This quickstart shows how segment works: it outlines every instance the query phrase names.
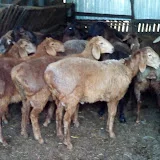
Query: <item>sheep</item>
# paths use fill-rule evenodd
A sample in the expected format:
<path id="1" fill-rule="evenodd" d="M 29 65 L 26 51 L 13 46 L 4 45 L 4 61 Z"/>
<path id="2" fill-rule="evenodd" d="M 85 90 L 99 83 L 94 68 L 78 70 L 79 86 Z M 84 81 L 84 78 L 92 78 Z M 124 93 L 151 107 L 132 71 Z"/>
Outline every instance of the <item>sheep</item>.
<path id="1" fill-rule="evenodd" d="M 3 116 L 4 116 L 8 109 L 8 105 L 11 103 L 16 103 L 22 101 L 21 97 L 17 90 L 16 89 L 14 84 L 11 78 L 11 71 L 13 67 L 19 64 L 24 61 L 29 61 L 29 59 L 32 59 L 33 60 L 44 55 L 50 55 L 55 56 L 57 52 L 63 52 L 64 50 L 64 45 L 60 41 L 54 40 L 51 38 L 46 38 L 37 48 L 37 50 L 35 54 L 31 56 L 24 59 L 8 58 L 9 57 L 0 58 L 0 70 L 1 74 L 0 79 L 0 102 L 1 106 L 0 111 L 0 121 L 1 123 L 2 117 Z M 33 53 L 31 52 L 35 51 L 35 47 L 33 48 L 29 48 L 29 46 L 25 45 L 24 48 L 21 48 L 21 52 L 24 51 L 24 52 L 29 51 L 29 53 Z M 3 137 L 2 132 L 2 127 L 0 123 L 0 141 L 4 145 L 8 144 L 7 143 Z M 25 77 L 28 76 L 28 77 L 32 82 L 32 80 L 29 73 L 27 76 L 27 71 L 24 75 Z M 40 68 L 36 68 L 39 70 L 40 70 Z M 27 47 L 26 51 L 25 48 L 25 47 Z"/>
<path id="2" fill-rule="evenodd" d="M 119 53 L 118 53 L 119 55 L 122 52 L 126 54 L 130 55 L 130 49 L 126 43 L 123 43 L 123 39 L 124 37 L 119 35 L 120 33 L 118 35 L 118 31 L 116 31 L 109 27 L 106 23 L 102 22 L 97 22 L 93 24 L 90 28 L 88 32 L 91 37 L 93 36 L 97 36 L 98 35 L 102 36 L 110 42 L 112 43 L 112 44 L 115 48 L 115 52 L 121 52 Z"/>
<path id="3" fill-rule="evenodd" d="M 160 88 L 160 66 L 158 69 L 150 68 L 152 67 L 147 67 L 145 71 L 143 73 L 139 72 L 135 78 L 134 81 L 134 91 L 137 102 L 137 116 L 136 123 L 139 123 L 140 121 L 140 116 L 141 100 L 141 93 L 146 91 L 147 90 L 151 89 L 154 90 L 157 96 L 157 101 L 160 108 L 160 90 L 159 92 Z M 148 52 L 153 52 L 155 51 L 151 49 L 153 48 L 148 47 Z M 157 62 L 159 59 L 159 57 L 157 57 Z"/>
<path id="4" fill-rule="evenodd" d="M 80 53 L 84 50 L 87 43 L 87 40 L 80 40 L 72 39 L 74 40 L 69 40 L 64 43 L 65 50 L 65 54 L 68 55 L 78 53 Z"/>
<path id="5" fill-rule="evenodd" d="M 108 36 L 106 37 L 107 39 L 111 37 L 112 37 L 113 33 L 117 38 L 121 39 L 125 38 L 124 37 L 122 34 L 115 29 L 114 29 L 107 25 L 107 23 L 103 22 L 99 22 L 101 21 L 97 22 L 96 22 L 91 25 L 88 31 L 88 36 L 91 37 L 99 35 L 103 36 L 104 32 L 108 32 L 107 33 Z"/>
<path id="6" fill-rule="evenodd" d="M 6 52 L 13 44 L 14 41 L 13 41 L 11 36 L 12 30 L 9 31 L 0 38 L 0 46 L 1 48 L 0 53 L 2 54 Z"/>
<path id="7" fill-rule="evenodd" d="M 159 48 L 160 44 L 160 41 L 158 36 L 154 41 L 153 38 L 154 37 L 145 37 L 145 39 L 142 39 L 140 44 L 140 48 L 146 47 L 147 46 L 151 46 L 149 47 L 154 48 L 152 49 L 160 55 L 160 46 Z"/>
<path id="8" fill-rule="evenodd" d="M 155 68 L 159 68 L 160 62 L 156 63 L 155 57 L 155 53 L 148 53 L 145 47 L 143 50 L 140 50 L 131 55 L 131 57 L 125 59 L 119 60 L 108 60 L 100 62 L 82 58 L 75 57 L 61 60 L 57 62 L 49 64 L 46 69 L 44 73 L 44 77 L 46 82 L 47 83 L 52 94 L 53 99 L 56 99 L 57 105 L 56 123 L 58 130 L 57 136 L 58 135 L 62 136 L 61 125 L 63 107 L 66 111 L 63 118 L 64 130 L 64 143 L 68 149 L 72 149 L 72 146 L 70 138 L 70 131 L 69 129 L 72 116 L 76 110 L 76 107 L 79 102 L 87 102 L 92 103 L 98 101 L 106 101 L 108 105 L 108 118 L 107 125 L 109 129 L 109 133 L 110 137 L 114 138 L 115 136 L 113 129 L 113 124 L 118 102 L 124 95 L 133 77 L 137 74 L 140 69 L 141 72 L 145 71 L 146 65 L 149 65 Z"/>
<path id="9" fill-rule="evenodd" d="M 14 43 L 14 45 L 5 53 L 1 55 L 0 54 L 0 58 L 6 57 L 19 58 L 24 58 L 28 56 L 28 54 L 33 53 L 37 50 L 36 49 L 35 45 L 28 40 L 24 39 L 20 39 L 20 40 L 16 42 L 18 43 Z"/>
<path id="10" fill-rule="evenodd" d="M 37 33 L 32 32 L 27 30 L 23 27 L 22 26 L 18 26 L 18 27 L 13 28 L 13 30 L 10 30 L 0 38 L 0 43 L 2 46 L 3 44 L 5 49 L 3 49 L 0 53 L 4 53 L 7 50 L 12 46 L 14 42 L 16 42 L 20 39 L 24 39 L 28 40 L 34 44 L 37 45 L 42 41 L 42 38 L 40 39 L 37 34 Z"/>
<path id="11" fill-rule="evenodd" d="M 3 117 L 4 122 L 7 123 L 7 118 L 6 120 L 5 115 L 8 111 L 8 107 L 9 103 L 13 103 L 19 101 L 19 97 L 16 91 L 13 83 L 11 79 L 10 73 L 12 68 L 16 65 L 23 61 L 22 59 L 18 59 L 11 57 L 2 57 L 4 58 L 0 58 L 0 73 L 1 71 L 0 80 L 0 105 L 1 103 L 0 112 L 0 142 L 4 144 L 2 145 L 6 145 L 7 144 L 4 138 L 3 139 L 2 130 L 1 121 Z M 26 55 L 27 54 L 32 53 L 35 51 L 35 47 L 34 45 L 30 45 L 30 42 L 29 45 L 26 45 L 21 48 L 20 47 L 14 48 L 14 54 L 19 54 L 20 51 L 22 56 L 24 52 L 25 57 Z M 14 46 L 10 49 L 13 51 L 12 49 Z M 11 53 L 10 51 L 9 53 Z M 18 44 L 17 45 L 18 47 Z"/>
<path id="12" fill-rule="evenodd" d="M 101 60 L 104 60 L 102 61 L 109 59 L 116 59 L 118 60 L 122 58 L 126 58 L 130 55 L 128 54 L 132 54 L 132 52 L 134 52 L 139 49 L 139 44 L 137 35 L 132 33 L 127 34 L 125 37 L 124 37 L 122 41 L 126 41 L 124 42 L 130 46 L 130 53 L 128 53 L 124 52 L 123 46 L 122 48 L 121 45 L 114 45 L 118 43 L 113 44 L 115 48 L 115 52 L 113 52 L 113 54 L 108 55 L 104 54 L 101 56 Z M 118 105 L 119 113 L 119 120 L 121 123 L 125 123 L 126 121 L 126 119 L 124 115 L 124 107 L 127 103 L 128 101 L 128 97 L 131 95 L 132 91 L 132 85 L 133 87 L 132 83 L 129 88 L 127 93 L 126 94 L 123 99 L 121 99 Z M 98 110 L 98 114 L 102 117 L 105 112 L 106 105 L 102 105 L 104 106 L 101 106 L 99 112 Z"/>
<path id="13" fill-rule="evenodd" d="M 51 93 L 48 88 L 47 84 L 45 83 L 43 74 L 48 64 L 56 61 L 65 57 L 58 58 L 58 57 L 45 56 L 40 58 L 39 58 L 25 62 L 22 63 L 16 66 L 12 69 L 11 76 L 13 81 L 23 100 L 22 114 L 21 133 L 22 135 L 27 136 L 26 127 L 26 116 L 28 112 L 27 111 L 30 106 L 33 108 L 30 115 L 31 120 L 35 139 L 41 144 L 45 142 L 44 141 L 41 135 L 39 126 L 38 121 L 38 117 L 41 112 L 45 106 L 51 95 Z M 77 54 L 77 56 L 83 57 L 87 58 L 96 59 L 100 58 L 100 53 L 112 53 L 114 50 L 113 46 L 106 40 L 100 36 L 99 36 L 92 38 L 87 44 L 85 49 L 81 54 Z M 27 73 L 27 77 L 25 76 Z"/>
<path id="14" fill-rule="evenodd" d="M 84 31 L 78 27 L 79 25 L 79 23 L 78 22 L 75 22 L 68 24 L 64 31 L 63 35 L 62 42 L 65 42 L 69 40 L 76 39 L 84 39 L 86 34 L 85 31 Z"/>
<path id="15" fill-rule="evenodd" d="M 83 40 L 77 40 L 73 39 L 75 40 L 69 40 L 64 43 L 65 48 L 65 52 L 67 56 L 68 55 L 72 53 L 80 53 L 78 52 L 85 50 L 82 48 L 84 48 L 87 41 Z M 135 51 L 139 48 L 139 44 L 137 36 L 134 34 L 128 33 L 124 38 L 123 36 L 123 41 L 125 41 L 130 47 L 131 52 L 133 52 Z M 120 99 L 119 108 L 119 120 L 121 123 L 125 123 L 126 121 L 126 119 L 124 115 L 124 107 L 128 101 L 128 93 L 121 101 Z M 119 59 L 128 57 L 129 55 L 125 53 L 121 52 L 114 52 L 111 54 L 102 54 L 101 56 L 101 60 L 110 59 Z M 50 123 L 52 115 L 50 109 L 49 108 L 49 112 L 51 115 L 47 115 L 48 118 L 46 120 L 44 124 L 44 126 L 46 126 Z M 98 113 L 101 117 L 105 112 L 105 109 L 106 105 L 102 105 L 104 106 L 101 106 L 99 111 L 98 112 Z M 132 92 L 131 93 L 132 84 L 131 87 L 129 89 L 129 96 L 130 96 Z"/>
<path id="16" fill-rule="evenodd" d="M 20 39 L 22 39 L 20 38 L 26 39 L 33 43 L 33 44 L 37 44 L 37 42 L 36 35 L 32 32 L 27 30 L 22 26 L 18 26 L 14 28 L 13 29 L 11 35 L 12 39 L 16 42 Z"/>
<path id="17" fill-rule="evenodd" d="M 0 55 L 0 58 L 8 57 L 13 58 L 23 58 L 21 59 L 28 57 L 28 54 L 33 53 L 36 51 L 36 48 L 34 44 L 33 44 L 29 41 L 24 39 L 20 39 L 17 43 L 13 43 L 15 44 L 4 54 Z M 8 122 L 5 116 L 2 117 L 2 118 L 5 124 L 9 123 Z"/>

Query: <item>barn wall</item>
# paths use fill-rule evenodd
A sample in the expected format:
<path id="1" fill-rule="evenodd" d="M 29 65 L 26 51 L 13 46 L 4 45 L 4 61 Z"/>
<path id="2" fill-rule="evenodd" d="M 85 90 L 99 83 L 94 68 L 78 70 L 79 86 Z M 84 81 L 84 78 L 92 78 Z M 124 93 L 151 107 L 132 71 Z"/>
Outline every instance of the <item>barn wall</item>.
<path id="1" fill-rule="evenodd" d="M 134 7 L 135 13 L 135 18 L 138 19 L 160 19 L 160 0 L 134 0 L 135 2 L 134 1 L 135 5 Z"/>
<path id="2" fill-rule="evenodd" d="M 130 0 L 66 0 L 67 3 L 71 3 L 72 2 L 76 4 L 76 11 L 79 12 L 98 13 L 108 14 L 123 15 L 131 15 L 131 7 Z M 160 6 L 160 0 L 134 0 L 134 7 L 135 19 L 160 19 L 160 14 L 159 10 Z M 96 18 L 98 17 L 84 16 L 77 16 L 77 19 L 88 19 L 92 20 L 115 19 L 124 19 L 122 18 L 111 18 L 103 17 Z"/>
<path id="3" fill-rule="evenodd" d="M 131 11 L 130 0 L 98 0 L 99 1 L 95 0 L 67 0 L 67 3 L 72 3 L 72 2 L 76 4 L 76 11 L 79 12 L 97 13 L 105 14 L 124 15 L 131 15 Z M 76 17 L 79 19 L 91 19 L 89 20 L 97 19 L 95 20 L 102 19 L 109 19 L 105 17 L 104 18 L 92 17 L 84 16 L 86 17 L 78 16 Z"/>

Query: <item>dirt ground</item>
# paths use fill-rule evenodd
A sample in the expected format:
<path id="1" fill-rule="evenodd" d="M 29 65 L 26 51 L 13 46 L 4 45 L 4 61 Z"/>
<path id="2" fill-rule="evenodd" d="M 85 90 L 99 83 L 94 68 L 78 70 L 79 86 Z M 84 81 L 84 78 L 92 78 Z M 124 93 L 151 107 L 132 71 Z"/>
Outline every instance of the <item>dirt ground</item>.
<path id="1" fill-rule="evenodd" d="M 105 131 L 107 114 L 105 114 L 104 118 L 99 118 L 97 112 L 99 109 L 98 103 L 92 104 L 86 104 L 82 106 L 79 112 L 79 118 L 80 124 L 79 128 L 71 127 L 71 134 L 73 146 L 74 147 L 72 151 L 69 151 L 66 147 L 56 136 L 55 128 L 55 118 L 52 122 L 46 129 L 42 124 L 44 120 L 45 116 L 45 112 L 42 113 L 40 117 L 40 123 L 42 135 L 45 140 L 45 144 L 41 145 L 34 139 L 31 124 L 28 129 L 29 135 L 29 139 L 24 139 L 20 134 L 20 126 L 21 116 L 20 105 L 15 104 L 10 106 L 10 110 L 11 116 L 8 125 L 3 125 L 4 134 L 7 141 L 9 145 L 5 147 L 0 144 L 0 160 L 160 160 L 160 113 L 157 106 L 155 97 L 150 95 L 144 97 L 144 104 L 148 106 L 141 109 L 141 123 L 137 125 L 135 122 L 135 109 L 129 110 L 130 107 L 126 108 L 125 112 L 127 120 L 127 123 L 123 124 L 119 123 L 118 118 L 116 118 L 115 125 L 114 129 L 117 136 L 116 139 L 110 139 L 107 132 Z"/>

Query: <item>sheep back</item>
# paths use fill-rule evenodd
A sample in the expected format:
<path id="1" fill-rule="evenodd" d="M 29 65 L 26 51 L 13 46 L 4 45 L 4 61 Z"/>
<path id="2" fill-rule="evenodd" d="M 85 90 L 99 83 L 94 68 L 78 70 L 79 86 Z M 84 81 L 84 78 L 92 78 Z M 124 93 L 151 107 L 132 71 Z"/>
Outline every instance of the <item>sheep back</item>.
<path id="1" fill-rule="evenodd" d="M 104 62 L 103 63 L 92 60 L 90 60 L 82 58 L 68 58 L 55 63 L 50 64 L 47 68 L 45 72 L 45 78 L 49 86 L 55 86 L 52 88 L 56 88 L 57 92 L 62 94 L 63 95 L 67 95 L 73 92 L 76 87 L 80 85 L 81 91 L 82 92 L 78 94 L 82 96 L 80 97 L 80 101 L 85 102 L 89 102 L 91 103 L 97 101 L 109 101 L 115 99 L 121 99 L 126 91 L 131 80 L 128 75 L 129 74 L 127 70 L 121 61 L 117 61 L 113 60 L 113 61 L 109 60 Z"/>

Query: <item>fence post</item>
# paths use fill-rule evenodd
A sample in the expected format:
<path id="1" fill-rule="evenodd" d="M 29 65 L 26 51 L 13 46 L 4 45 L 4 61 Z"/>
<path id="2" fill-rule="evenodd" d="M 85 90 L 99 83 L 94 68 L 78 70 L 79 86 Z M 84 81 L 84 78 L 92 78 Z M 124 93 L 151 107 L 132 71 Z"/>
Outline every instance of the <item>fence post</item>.
<path id="1" fill-rule="evenodd" d="M 131 8 L 131 18 L 132 16 L 131 21 L 131 32 L 137 32 L 138 30 L 137 25 L 135 23 L 135 18 L 134 5 L 134 0 L 130 0 Z"/>

